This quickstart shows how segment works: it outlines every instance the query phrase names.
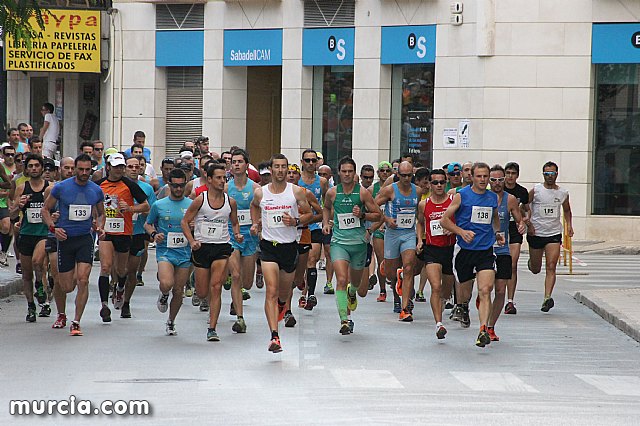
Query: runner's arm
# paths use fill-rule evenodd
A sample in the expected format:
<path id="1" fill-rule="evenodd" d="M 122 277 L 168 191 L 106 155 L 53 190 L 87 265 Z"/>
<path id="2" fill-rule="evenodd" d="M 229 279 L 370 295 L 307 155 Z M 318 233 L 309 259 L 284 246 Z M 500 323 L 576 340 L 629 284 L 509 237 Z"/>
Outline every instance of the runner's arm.
<path id="1" fill-rule="evenodd" d="M 456 235 L 460 235 L 466 231 L 461 228 L 454 223 L 452 219 L 459 208 L 461 204 L 461 198 L 460 194 L 456 194 L 453 198 L 451 203 L 445 212 L 443 217 L 440 219 L 440 223 L 443 228 L 447 230 Z"/>
<path id="2" fill-rule="evenodd" d="M 241 237 L 240 228 L 240 227 L 237 216 L 237 204 L 235 200 L 235 199 L 229 197 L 229 202 L 231 209 L 230 218 L 234 235 L 234 236 L 237 240 L 240 235 Z"/>
<path id="3" fill-rule="evenodd" d="M 510 194 L 506 194 L 508 195 L 508 209 L 517 225 L 519 234 L 523 234 L 526 230 L 526 226 L 524 223 L 520 208 L 518 199 L 514 196 Z"/>
<path id="4" fill-rule="evenodd" d="M 201 194 L 191 203 L 181 221 L 181 227 L 184 234 L 191 245 L 195 240 L 192 233 L 189 225 L 195 218 L 200 208 L 202 207 L 204 199 L 203 195 Z"/>
<path id="5" fill-rule="evenodd" d="M 323 218 L 323 212 L 322 208 L 313 194 L 309 191 L 305 190 L 307 201 L 312 209 L 315 213 L 310 223 L 322 222 Z"/>
<path id="6" fill-rule="evenodd" d="M 569 237 L 573 237 L 574 233 L 572 225 L 572 213 L 569 200 L 569 195 L 567 192 L 567 196 L 565 200 L 562 204 L 565 222 L 567 227 L 567 230 Z"/>
<path id="7" fill-rule="evenodd" d="M 426 203 L 426 200 L 421 200 L 418 205 L 417 217 L 418 225 L 416 228 L 416 232 L 419 243 L 420 242 L 425 239 L 425 234 L 424 236 L 425 228 L 425 222 L 424 211 Z"/>
<path id="8" fill-rule="evenodd" d="M 299 225 L 306 225 L 310 223 L 313 217 L 313 213 L 309 204 L 307 201 L 305 191 L 300 187 L 294 186 L 294 194 L 297 201 L 299 213 Z"/>
<path id="9" fill-rule="evenodd" d="M 12 220 L 18 217 L 21 209 L 24 205 L 24 201 L 20 206 L 21 198 L 24 191 L 24 184 L 21 184 L 16 190 L 13 198 L 10 204 L 9 212 Z"/>
<path id="10" fill-rule="evenodd" d="M 0 179 L 2 180 L 0 183 L 0 188 L 5 189 L 10 189 L 11 187 L 11 183 L 12 179 L 6 174 L 6 169 L 5 171 L 4 167 L 0 167 Z"/>
<path id="11" fill-rule="evenodd" d="M 362 201 L 366 208 L 366 211 L 363 218 L 367 221 L 374 222 L 378 222 L 381 218 L 381 213 L 379 207 L 375 202 L 371 194 L 365 189 L 361 187 L 360 192 L 360 196 Z"/>
<path id="12" fill-rule="evenodd" d="M 333 217 L 333 204 L 336 192 L 336 188 L 331 188 L 327 193 L 324 204 L 323 211 L 323 218 L 322 223 L 323 233 L 327 235 L 331 232 L 331 226 L 330 222 Z"/>
<path id="13" fill-rule="evenodd" d="M 45 200 L 41 212 L 43 222 L 49 227 L 56 226 L 50 212 L 55 206 L 58 201 L 53 195 L 52 196 L 49 191 L 49 195 L 45 196 Z M 46 190 L 45 193 L 46 195 Z"/>

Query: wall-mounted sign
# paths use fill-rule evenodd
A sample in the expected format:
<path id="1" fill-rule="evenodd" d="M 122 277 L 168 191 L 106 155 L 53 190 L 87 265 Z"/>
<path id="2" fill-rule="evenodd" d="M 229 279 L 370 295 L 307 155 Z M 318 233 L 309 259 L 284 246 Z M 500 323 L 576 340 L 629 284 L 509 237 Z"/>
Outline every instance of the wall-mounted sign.
<path id="1" fill-rule="evenodd" d="M 640 63 L 640 23 L 624 23 L 622 24 L 593 24 L 592 29 L 592 63 L 602 63 L 606 64 L 625 63 Z"/>
<path id="2" fill-rule="evenodd" d="M 303 43 L 302 62 L 303 66 L 354 65 L 355 28 L 322 28 L 318 29 L 303 29 Z"/>
<path id="3" fill-rule="evenodd" d="M 427 25 L 425 26 L 404 26 L 382 27 L 381 32 L 381 64 L 406 64 L 429 63 L 435 63 L 436 53 L 436 25 Z"/>
<path id="4" fill-rule="evenodd" d="M 224 66 L 278 66 L 282 65 L 282 29 L 271 29 L 267 30 L 224 30 Z"/>
<path id="5" fill-rule="evenodd" d="M 80 72 L 100 73 L 100 12 L 83 10 L 49 10 L 50 14 L 43 14 L 45 27 L 41 30 L 34 16 L 29 21 L 34 29 L 31 49 L 29 50 L 26 43 L 22 41 L 15 42 L 8 34 L 5 41 L 4 69 L 10 71 Z"/>
<path id="6" fill-rule="evenodd" d="M 172 30 L 168 31 L 156 31 L 156 66 L 163 67 L 203 66 L 204 62 L 204 31 L 200 30 Z"/>

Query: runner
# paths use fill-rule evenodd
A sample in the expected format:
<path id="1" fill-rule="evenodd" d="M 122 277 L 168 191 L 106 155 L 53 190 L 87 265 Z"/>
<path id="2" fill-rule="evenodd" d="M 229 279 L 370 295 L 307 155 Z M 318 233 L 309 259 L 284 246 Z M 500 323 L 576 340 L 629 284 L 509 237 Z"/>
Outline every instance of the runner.
<path id="1" fill-rule="evenodd" d="M 447 331 L 442 322 L 443 303 L 451 293 L 454 280 L 453 273 L 453 256 L 455 241 L 455 235 L 441 227 L 440 221 L 452 200 L 451 196 L 447 195 L 445 191 L 446 175 L 443 169 L 435 169 L 429 173 L 431 193 L 430 197 L 420 202 L 418 208 L 418 222 L 417 233 L 418 239 L 417 248 L 418 258 L 424 262 L 426 274 L 431 287 L 430 305 L 436 324 L 436 338 L 444 339 Z"/>
<path id="2" fill-rule="evenodd" d="M 39 155 L 28 154 L 25 161 L 25 167 L 29 180 L 17 188 L 14 197 L 10 214 L 12 218 L 17 218 L 22 211 L 23 217 L 19 235 L 18 246 L 22 271 L 23 288 L 28 304 L 27 322 L 36 322 L 36 307 L 34 301 L 34 285 L 33 278 L 35 273 L 36 288 L 44 289 L 43 279 L 45 259 L 44 247 L 47 234 L 47 225 L 43 223 L 41 212 L 44 202 L 44 189 L 48 186 L 48 182 L 43 179 L 43 159 Z M 50 306 L 46 299 L 45 294 L 38 300 L 41 306 L 40 317 L 49 317 L 51 312 Z"/>
<path id="3" fill-rule="evenodd" d="M 478 347 L 486 347 L 491 341 L 487 328 L 491 313 L 491 294 L 495 278 L 495 256 L 493 252 L 493 244 L 503 245 L 505 241 L 504 236 L 500 234 L 500 223 L 498 213 L 498 198 L 496 194 L 487 190 L 489 179 L 490 168 L 486 163 L 478 162 L 472 166 L 473 185 L 464 188 L 454 195 L 453 200 L 440 221 L 441 227 L 457 235 L 454 261 L 456 277 L 460 284 L 458 297 L 459 301 L 463 301 L 462 306 L 466 320 L 469 314 L 468 300 L 470 300 L 474 279 L 476 279 L 478 288 L 480 331 L 475 343 Z"/>
<path id="4" fill-rule="evenodd" d="M 11 245 L 13 231 L 12 220 L 10 216 L 8 200 L 14 199 L 15 191 L 15 187 L 13 183 L 13 177 L 16 173 L 18 169 L 15 159 L 17 155 L 15 149 L 12 145 L 4 145 L 2 151 L 4 162 L 2 163 L 3 167 L 0 167 L 0 244 L 1 248 L 0 253 L 0 266 L 4 267 L 8 266 L 8 251 Z M 17 246 L 14 244 L 15 253 L 18 258 L 17 265 L 20 264 Z M 23 181 L 29 178 L 27 176 Z M 19 220 L 16 217 L 15 221 Z"/>
<path id="5" fill-rule="evenodd" d="M 414 164 L 414 176 L 415 184 L 422 189 L 421 201 L 428 199 L 430 195 L 430 172 L 428 168 L 424 167 L 420 167 L 416 168 Z M 418 290 L 415 296 L 415 302 L 427 302 L 423 292 L 427 281 L 426 267 L 422 267 L 419 271 L 414 271 L 419 273 L 419 285 Z M 417 212 L 421 212 L 419 208 Z M 418 241 L 420 241 L 419 237 Z"/>
<path id="6" fill-rule="evenodd" d="M 191 264 L 191 248 L 181 228 L 181 222 L 192 202 L 189 198 L 183 197 L 186 184 L 186 176 L 182 170 L 176 169 L 171 171 L 168 180 L 170 187 L 170 195 L 156 202 L 152 206 L 144 226 L 150 237 L 156 244 L 156 258 L 158 265 L 158 274 L 160 295 L 158 299 L 157 306 L 160 312 L 165 313 L 169 307 L 169 315 L 166 324 L 166 334 L 170 336 L 177 335 L 175 320 L 182 304 L 184 284 L 188 277 Z M 173 295 L 169 304 L 170 291 Z"/>
<path id="7" fill-rule="evenodd" d="M 363 273 L 361 279 L 362 280 L 361 285 L 367 285 L 369 290 L 372 290 L 378 282 L 378 278 L 375 269 L 375 261 L 372 265 L 373 253 L 373 248 L 371 238 L 371 230 L 372 222 L 369 221 L 365 221 L 365 225 L 367 245 L 366 273 Z M 375 171 L 372 165 L 366 164 L 361 167 L 359 178 L 362 182 L 361 186 L 368 191 L 372 186 L 375 175 Z M 356 183 L 358 179 L 358 175 L 356 175 Z"/>
<path id="8" fill-rule="evenodd" d="M 321 257 L 318 263 L 318 269 L 325 270 L 326 279 L 326 283 L 323 290 L 323 294 L 334 294 L 334 289 L 332 284 L 333 276 L 333 267 L 330 256 L 330 250 L 331 234 L 327 235 L 322 234 L 322 244 Z M 333 186 L 333 173 L 331 167 L 323 164 L 324 165 L 318 167 L 318 176 L 328 179 L 329 187 Z"/>
<path id="9" fill-rule="evenodd" d="M 513 216 L 511 216 L 509 227 L 509 249 L 512 259 L 512 273 L 511 278 L 507 283 L 507 303 L 504 308 L 504 314 L 516 314 L 517 312 L 514 301 L 517 282 L 518 261 L 520 256 L 521 247 L 523 240 L 523 236 L 519 231 Z M 518 200 L 521 212 L 527 222 L 530 214 L 528 190 L 516 182 L 519 175 L 519 164 L 514 162 L 508 162 L 505 167 L 505 172 L 504 191 L 515 196 Z"/>
<path id="10" fill-rule="evenodd" d="M 238 222 L 236 201 L 224 193 L 226 172 L 223 165 L 211 163 L 207 171 L 208 190 L 196 198 L 189 207 L 181 222 L 182 230 L 190 245 L 192 251 L 191 260 L 195 267 L 195 284 L 198 297 L 209 301 L 210 310 L 207 337 L 208 341 L 220 341 L 216 328 L 221 306 L 221 297 L 222 283 L 226 277 L 228 260 L 233 250 L 230 243 L 229 226 L 230 220 L 236 241 L 242 243 L 243 239 Z M 196 221 L 193 234 L 189 223 Z"/>
<path id="11" fill-rule="evenodd" d="M 238 241 L 234 235 L 231 236 L 231 243 L 233 250 L 229 259 L 228 265 L 232 278 L 231 294 L 232 298 L 230 315 L 236 315 L 237 319 L 231 329 L 238 333 L 246 333 L 246 325 L 243 315 L 243 300 L 250 298 L 248 290 L 252 287 L 256 261 L 256 252 L 259 241 L 258 237 L 250 234 L 251 222 L 250 206 L 255 192 L 259 185 L 248 178 L 247 171 L 249 163 L 249 158 L 246 152 L 240 148 L 232 152 L 231 171 L 233 176 L 226 186 L 225 190 L 229 198 L 235 200 L 237 205 L 237 216 L 243 241 Z M 233 234 L 229 228 L 229 234 Z"/>
<path id="12" fill-rule="evenodd" d="M 76 307 L 74 317 L 70 330 L 71 336 L 82 336 L 80 323 L 88 298 L 88 290 L 89 278 L 93 261 L 93 250 L 94 242 L 92 232 L 92 217 L 96 216 L 96 232 L 101 238 L 105 221 L 104 206 L 104 195 L 99 186 L 90 181 L 92 170 L 91 157 L 83 154 L 75 158 L 75 178 L 66 180 L 57 184 L 51 189 L 51 193 L 47 198 L 42 209 L 42 217 L 44 222 L 55 235 L 58 241 L 58 260 L 59 284 L 65 294 L 73 291 L 77 284 Z M 57 202 L 60 216 L 55 224 L 50 212 L 56 207 Z"/>
<path id="13" fill-rule="evenodd" d="M 384 225 L 384 221 L 379 221 L 371 225 L 370 231 L 372 235 L 372 242 L 377 264 L 376 272 L 378 277 L 378 281 L 380 288 L 380 293 L 376 300 L 379 302 L 386 302 L 386 283 L 385 275 L 382 271 L 382 264 L 384 260 L 384 234 L 385 230 Z M 392 173 L 392 165 L 387 161 L 383 161 L 378 164 L 378 181 L 374 183 L 371 190 L 373 198 L 376 198 L 382 186 Z"/>
<path id="14" fill-rule="evenodd" d="M 563 226 L 560 216 L 560 211 L 562 208 L 568 237 L 573 237 L 572 214 L 569 199 L 569 194 L 567 190 L 559 187 L 556 183 L 558 172 L 558 167 L 556 163 L 549 161 L 543 165 L 543 172 L 544 184 L 537 183 L 529 193 L 529 200 L 531 200 L 531 216 L 528 226 L 527 240 L 530 252 L 528 266 L 530 271 L 535 274 L 541 273 L 542 259 L 543 252 L 546 260 L 545 293 L 541 311 L 547 312 L 554 307 L 554 301 L 551 296 L 556 280 L 556 268 L 560 252 L 563 230 Z"/>
<path id="15" fill-rule="evenodd" d="M 344 335 L 353 334 L 354 326 L 353 321 L 348 317 L 349 313 L 356 310 L 358 304 L 356 296 L 365 297 L 368 291 L 368 285 L 361 285 L 362 274 L 366 263 L 368 244 L 366 234 L 365 221 L 379 221 L 381 214 L 370 193 L 359 184 L 355 183 L 356 165 L 354 160 L 349 157 L 344 157 L 339 161 L 338 168 L 341 183 L 327 191 L 323 212 L 323 234 L 328 235 L 332 232 L 331 247 L 331 256 L 336 276 L 336 301 L 341 324 L 339 332 Z"/>
<path id="16" fill-rule="evenodd" d="M 107 176 L 97 182 L 104 194 L 104 207 L 106 218 L 104 239 L 99 242 L 100 262 L 101 268 L 98 284 L 102 308 L 99 312 L 103 322 L 111 322 L 111 312 L 108 306 L 108 302 L 110 286 L 110 275 L 114 264 L 117 278 L 117 285 L 114 291 L 114 309 L 120 309 L 124 302 L 125 285 L 127 280 L 127 263 L 132 241 L 133 227 L 133 215 L 137 213 L 147 213 L 150 209 L 145 192 L 137 185 L 136 181 L 124 176 L 126 162 L 121 153 L 109 155 L 106 168 Z"/>
<path id="17" fill-rule="evenodd" d="M 266 286 L 265 303 L 265 313 L 271 334 L 268 350 L 275 353 L 283 351 L 278 332 L 278 322 L 284 318 L 286 301 L 291 291 L 291 285 L 297 261 L 297 226 L 307 224 L 313 217 L 303 189 L 286 182 L 288 167 L 288 159 L 282 154 L 276 154 L 272 157 L 270 166 L 273 182 L 256 190 L 251 205 L 252 226 L 251 231 L 253 235 L 257 235 L 262 225 L 262 238 L 260 242 L 262 270 Z"/>

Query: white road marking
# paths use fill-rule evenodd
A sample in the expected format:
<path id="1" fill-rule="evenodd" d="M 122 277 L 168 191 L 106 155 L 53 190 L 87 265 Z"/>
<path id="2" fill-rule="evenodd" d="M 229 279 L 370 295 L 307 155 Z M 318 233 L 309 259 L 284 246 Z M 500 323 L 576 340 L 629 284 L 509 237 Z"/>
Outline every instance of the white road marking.
<path id="1" fill-rule="evenodd" d="M 332 369 L 331 372 L 336 381 L 339 383 L 342 388 L 377 388 L 398 389 L 405 388 L 389 370 L 369 370 L 361 369 L 357 370 L 337 369 Z"/>
<path id="2" fill-rule="evenodd" d="M 597 388 L 608 395 L 621 396 L 640 396 L 640 377 L 636 376 L 607 376 L 591 375 L 575 374 L 575 376 L 587 383 Z"/>
<path id="3" fill-rule="evenodd" d="M 475 391 L 510 392 L 516 392 L 539 393 L 539 391 L 525 383 L 512 373 L 471 372 L 452 372 L 450 373 L 459 381 L 470 389 Z"/>
<path id="4" fill-rule="evenodd" d="M 312 348 L 317 347 L 317 342 L 315 341 L 304 341 L 303 346 L 306 348 Z"/>

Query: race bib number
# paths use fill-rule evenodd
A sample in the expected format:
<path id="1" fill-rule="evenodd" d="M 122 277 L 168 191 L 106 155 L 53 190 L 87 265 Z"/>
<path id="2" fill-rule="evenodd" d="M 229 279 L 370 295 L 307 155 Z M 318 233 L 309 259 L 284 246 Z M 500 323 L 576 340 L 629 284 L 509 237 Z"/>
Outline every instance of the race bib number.
<path id="1" fill-rule="evenodd" d="M 268 227 L 271 228 L 282 228 L 286 227 L 286 226 L 283 221 L 283 211 L 269 211 L 267 213 Z"/>
<path id="2" fill-rule="evenodd" d="M 250 210 L 246 209 L 248 210 L 239 210 L 237 211 L 237 215 L 238 221 L 240 226 L 247 225 L 251 225 L 252 223 L 251 219 Z"/>
<path id="3" fill-rule="evenodd" d="M 403 229 L 408 229 L 413 227 L 415 220 L 415 214 L 411 213 L 398 213 L 396 223 L 398 228 Z"/>
<path id="4" fill-rule="evenodd" d="M 542 204 L 539 208 L 539 214 L 543 217 L 550 218 L 554 218 L 558 217 L 559 210 L 557 205 L 553 204 Z"/>
<path id="5" fill-rule="evenodd" d="M 106 220 L 105 227 L 105 231 L 109 233 L 124 233 L 124 218 L 107 218 Z"/>
<path id="6" fill-rule="evenodd" d="M 216 238 L 221 235 L 223 226 L 226 225 L 222 222 L 202 222 L 200 229 L 201 234 L 206 237 L 211 237 Z"/>
<path id="7" fill-rule="evenodd" d="M 71 204 L 69 207 L 69 220 L 74 221 L 83 221 L 88 220 L 91 216 L 91 205 L 79 205 Z"/>
<path id="8" fill-rule="evenodd" d="M 167 237 L 167 248 L 182 248 L 187 246 L 188 242 L 185 236 L 182 232 L 168 232 Z"/>
<path id="9" fill-rule="evenodd" d="M 28 222 L 33 224 L 38 223 L 42 223 L 42 218 L 41 209 L 39 208 L 27 208 L 26 211 L 27 212 Z"/>
<path id="10" fill-rule="evenodd" d="M 481 224 L 491 224 L 492 218 L 492 213 L 493 209 L 490 207 L 473 206 L 472 209 L 471 222 Z"/>
<path id="11" fill-rule="evenodd" d="M 360 222 L 358 218 L 357 218 L 351 213 L 344 213 L 342 214 L 337 214 L 338 222 L 338 228 L 342 230 L 354 229 L 360 226 Z"/>
<path id="12" fill-rule="evenodd" d="M 441 225 L 440 220 L 431 220 L 430 223 L 431 236 L 440 236 L 444 235 L 444 231 Z"/>

